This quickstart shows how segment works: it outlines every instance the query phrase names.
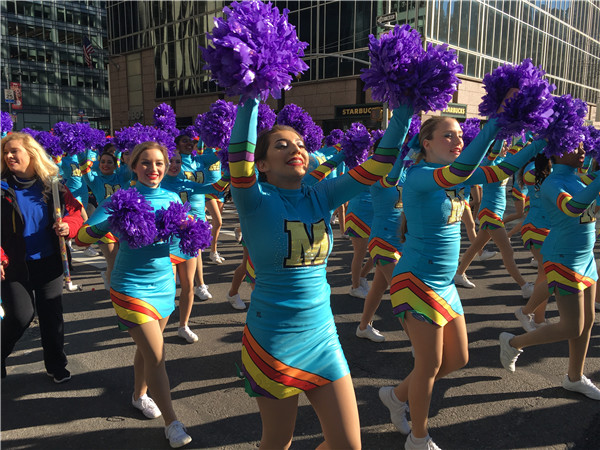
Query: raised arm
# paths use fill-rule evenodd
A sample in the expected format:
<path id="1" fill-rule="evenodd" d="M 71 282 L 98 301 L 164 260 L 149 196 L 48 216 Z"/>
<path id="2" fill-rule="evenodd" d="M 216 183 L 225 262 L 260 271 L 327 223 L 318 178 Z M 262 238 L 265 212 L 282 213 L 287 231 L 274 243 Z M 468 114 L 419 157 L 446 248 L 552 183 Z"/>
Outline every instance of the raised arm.
<path id="1" fill-rule="evenodd" d="M 555 184 L 544 183 L 542 188 L 544 196 L 549 196 L 556 199 L 556 205 L 561 212 L 571 217 L 581 216 L 597 197 L 600 190 L 600 172 L 596 172 L 588 175 L 592 181 L 584 189 L 573 195 L 565 191 L 559 186 Z"/>

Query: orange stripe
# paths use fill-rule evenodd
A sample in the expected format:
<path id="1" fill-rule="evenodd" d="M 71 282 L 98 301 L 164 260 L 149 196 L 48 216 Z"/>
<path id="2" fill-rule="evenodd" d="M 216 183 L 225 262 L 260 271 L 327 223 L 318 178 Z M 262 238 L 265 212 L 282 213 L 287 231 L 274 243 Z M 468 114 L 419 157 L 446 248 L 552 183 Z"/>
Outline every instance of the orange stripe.
<path id="1" fill-rule="evenodd" d="M 402 289 L 407 288 L 409 289 L 424 302 L 434 309 L 448 321 L 452 321 L 453 317 L 448 311 L 439 304 L 442 302 L 447 303 L 447 302 L 419 279 L 410 273 L 402 273 L 393 278 L 390 290 L 390 295 L 391 295 Z"/>

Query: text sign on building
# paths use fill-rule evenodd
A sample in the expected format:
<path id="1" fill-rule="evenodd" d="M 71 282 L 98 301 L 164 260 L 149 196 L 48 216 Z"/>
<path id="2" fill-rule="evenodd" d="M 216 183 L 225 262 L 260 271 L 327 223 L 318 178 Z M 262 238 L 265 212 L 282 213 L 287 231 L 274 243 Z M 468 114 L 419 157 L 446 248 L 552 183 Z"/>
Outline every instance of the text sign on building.
<path id="1" fill-rule="evenodd" d="M 22 98 L 22 93 L 21 84 L 16 82 L 11 82 L 9 86 L 10 86 L 10 91 L 11 89 L 14 93 L 14 97 L 15 101 L 13 105 L 13 110 L 18 109 L 22 109 L 23 105 Z"/>
<path id="2" fill-rule="evenodd" d="M 373 110 L 377 108 L 381 108 L 383 105 L 377 103 L 373 104 L 363 104 L 345 105 L 335 106 L 335 117 L 337 118 L 352 117 L 356 118 L 361 117 L 370 117 Z"/>
<path id="3" fill-rule="evenodd" d="M 383 15 L 377 17 L 376 22 L 378 26 L 383 26 L 386 24 L 397 20 L 397 16 L 395 12 Z"/>
<path id="4" fill-rule="evenodd" d="M 459 118 L 466 118 L 467 114 L 467 104 L 449 103 L 446 109 L 441 112 L 441 115 L 450 117 Z"/>
<path id="5" fill-rule="evenodd" d="M 6 104 L 7 103 L 15 103 L 15 98 L 14 91 L 11 89 L 4 89 L 4 95 Z"/>

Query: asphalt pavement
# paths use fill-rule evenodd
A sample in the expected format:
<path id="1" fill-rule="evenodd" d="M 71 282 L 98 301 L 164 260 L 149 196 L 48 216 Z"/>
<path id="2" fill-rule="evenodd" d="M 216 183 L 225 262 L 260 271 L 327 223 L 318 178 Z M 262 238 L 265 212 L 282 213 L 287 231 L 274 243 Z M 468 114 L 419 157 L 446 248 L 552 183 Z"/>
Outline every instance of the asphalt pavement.
<path id="1" fill-rule="evenodd" d="M 442 449 L 600 449 L 600 403 L 563 389 L 560 382 L 566 372 L 568 349 L 566 342 L 529 348 L 519 357 L 515 374 L 508 373 L 500 366 L 498 336 L 501 331 L 522 332 L 512 312 L 524 303 L 519 289 L 505 271 L 499 254 L 485 262 L 474 261 L 467 275 L 478 286 L 474 289 L 459 288 L 468 328 L 470 360 L 466 367 L 435 383 L 430 412 L 430 434 Z M 104 265 L 101 258 L 86 258 L 75 252 L 73 282 L 83 286 L 83 291 L 64 293 L 65 347 L 73 379 L 57 386 L 44 372 L 38 323 L 31 324 L 8 361 L 8 375 L 1 383 L 1 444 L 3 449 L 55 450 L 76 449 L 167 449 L 162 419 L 149 420 L 131 406 L 134 344 L 128 334 L 117 329 L 115 314 L 98 272 Z M 232 236 L 236 221 L 235 211 L 227 204 L 219 250 L 226 260 L 223 265 L 205 264 L 205 278 L 214 299 L 194 304 L 189 327 L 201 337 L 198 343 L 188 344 L 177 336 L 177 309 L 165 331 L 167 364 L 175 410 L 193 438 L 188 449 L 256 449 L 261 436 L 261 421 L 255 401 L 247 396 L 237 375 L 245 313 L 233 309 L 225 299 L 233 272 L 241 260 L 242 249 Z M 395 384 L 410 372 L 412 364 L 410 343 L 392 313 L 387 293 L 373 323 L 386 337 L 386 342 L 377 344 L 354 336 L 364 301 L 349 296 L 351 241 L 341 239 L 336 228 L 333 251 L 328 264 L 328 280 L 332 287 L 331 301 L 340 339 L 351 370 L 357 396 L 364 449 L 403 449 L 405 439 L 390 422 L 388 411 L 376 395 L 381 386 Z M 322 440 L 318 419 L 305 397 L 301 397 L 292 449 L 314 449 Z M 600 326 L 595 323 L 584 373 L 600 385 Z M 534 282 L 536 270 L 529 264 L 530 256 L 514 238 L 515 258 L 525 279 Z M 550 302 L 547 316 L 551 322 L 558 319 L 555 301 Z M 240 292 L 246 303 L 250 298 L 250 288 L 244 284 Z"/>

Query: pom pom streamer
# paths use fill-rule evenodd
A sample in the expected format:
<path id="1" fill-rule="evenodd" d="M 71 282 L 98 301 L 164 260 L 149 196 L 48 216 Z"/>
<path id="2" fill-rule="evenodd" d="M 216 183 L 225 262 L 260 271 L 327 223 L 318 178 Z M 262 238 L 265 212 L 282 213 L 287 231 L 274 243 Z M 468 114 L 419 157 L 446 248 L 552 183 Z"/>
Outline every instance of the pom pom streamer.
<path id="1" fill-rule="evenodd" d="M 448 48 L 447 44 L 435 46 L 429 44 L 426 52 L 422 47 L 420 34 L 408 25 L 396 26 L 391 32 L 383 34 L 379 40 L 370 34 L 369 53 L 371 67 L 363 70 L 361 77 L 365 83 L 365 90 L 371 87 L 373 99 L 388 103 L 392 110 L 402 104 L 411 104 L 415 111 L 428 111 L 445 109 L 460 81 L 456 75 L 463 71 L 463 66 L 457 62 L 457 56 L 454 50 Z"/>
<path id="2" fill-rule="evenodd" d="M 233 103 L 222 100 L 216 100 L 210 107 L 208 112 L 204 113 L 199 121 L 200 122 L 199 135 L 205 145 L 214 148 L 223 148 L 228 146 L 236 114 L 237 108 Z"/>
<path id="3" fill-rule="evenodd" d="M 170 134 L 174 137 L 178 136 L 179 132 L 176 125 L 176 115 L 174 111 L 171 106 L 165 103 L 163 103 L 154 108 L 153 112 L 154 124 L 155 127 Z"/>
<path id="4" fill-rule="evenodd" d="M 323 138 L 323 130 L 317 125 L 316 125 L 310 115 L 300 107 L 294 104 L 287 104 L 282 109 L 277 116 L 277 123 L 280 125 L 286 125 L 291 127 L 298 132 L 303 139 L 308 152 L 312 153 L 320 149 Z"/>
<path id="5" fill-rule="evenodd" d="M 162 208 L 157 211 L 155 220 L 157 231 L 157 240 L 162 241 L 169 242 L 174 234 L 177 234 L 187 218 L 188 212 L 190 211 L 191 207 L 189 203 L 182 204 L 178 202 L 171 202 L 167 209 Z"/>
<path id="6" fill-rule="evenodd" d="M 150 245 L 154 242 L 157 235 L 157 231 L 154 211 L 151 205 L 135 188 L 117 190 L 110 198 L 106 200 L 103 206 L 110 215 L 108 220 L 111 227 L 117 234 L 122 239 L 132 248 L 139 248 Z"/>
<path id="7" fill-rule="evenodd" d="M 281 98 L 281 89 L 289 90 L 292 79 L 291 73 L 297 76 L 309 67 L 301 60 L 308 44 L 298 40 L 294 26 L 287 21 L 288 10 L 284 9 L 282 14 L 269 3 L 264 3 L 257 0 L 248 0 L 241 2 L 234 2 L 229 6 L 222 9 L 227 19 L 215 18 L 215 25 L 211 33 L 207 33 L 207 38 L 213 45 L 202 49 L 203 57 L 207 64 L 204 68 L 210 70 L 213 78 L 229 97 L 241 95 L 241 101 L 251 98 L 261 98 L 265 101 L 270 94 L 275 98 Z"/>
<path id="8" fill-rule="evenodd" d="M 587 154 L 591 155 L 594 159 L 599 160 L 600 158 L 600 131 L 591 125 L 584 128 L 585 139 L 584 144 L 584 148 Z"/>
<path id="9" fill-rule="evenodd" d="M 3 136 L 12 131 L 14 125 L 11 116 L 8 112 L 3 111 L 1 112 L 0 113 L 0 131 L 2 135 Z"/>
<path id="10" fill-rule="evenodd" d="M 88 123 L 80 123 L 70 124 L 66 122 L 59 122 L 54 125 L 54 133 L 60 140 L 60 144 L 64 152 L 68 155 L 76 155 L 81 153 L 88 149 L 98 149 L 102 147 L 106 140 L 104 131 L 93 128 Z"/>
<path id="11" fill-rule="evenodd" d="M 467 147 L 479 133 L 481 128 L 481 124 L 480 119 L 476 118 L 471 118 L 464 120 L 466 121 L 460 124 L 463 134 L 463 148 Z"/>
<path id="12" fill-rule="evenodd" d="M 344 135 L 344 132 L 340 129 L 333 129 L 330 133 L 325 139 L 325 145 L 329 147 L 331 147 L 337 144 L 339 144 Z"/>
<path id="13" fill-rule="evenodd" d="M 270 106 L 264 103 L 260 103 L 258 109 L 258 124 L 257 128 L 258 134 L 271 129 L 275 123 L 277 117 L 275 113 Z"/>
<path id="14" fill-rule="evenodd" d="M 117 148 L 119 150 L 125 153 L 130 153 L 134 148 L 138 144 L 150 141 L 156 142 L 166 147 L 169 154 L 169 159 L 173 157 L 174 153 L 176 147 L 172 135 L 164 131 L 148 126 L 144 126 L 138 123 L 130 127 L 125 127 L 118 131 L 116 131 L 113 141 Z"/>
<path id="15" fill-rule="evenodd" d="M 484 76 L 483 83 L 486 92 L 479 107 L 479 115 L 496 118 L 501 130 L 497 137 L 502 139 L 521 134 L 522 130 L 528 130 L 536 133 L 547 127 L 553 112 L 552 108 L 554 101 L 550 93 L 556 88 L 543 78 L 544 72 L 541 68 L 535 67 L 530 59 L 525 59 L 520 65 L 506 64 L 500 66 L 490 73 Z M 499 113 L 497 111 L 502 104 L 504 98 L 511 88 L 518 88 L 519 92 L 506 101 L 503 112 Z"/>
<path id="16" fill-rule="evenodd" d="M 569 95 L 562 95 L 564 96 L 554 98 L 554 104 L 553 108 L 554 112 L 551 117 L 551 121 L 548 127 L 539 131 L 539 138 L 544 138 L 548 142 L 544 150 L 545 155 L 549 157 L 554 156 L 560 156 L 575 151 L 585 137 L 583 129 L 584 121 L 587 114 L 587 107 L 586 103 L 579 99 L 574 99 Z"/>
<path id="17" fill-rule="evenodd" d="M 46 151 L 49 155 L 55 158 L 62 156 L 63 152 L 60 144 L 60 140 L 58 137 L 47 131 L 42 131 L 37 133 L 34 137 L 38 142 Z"/>
<path id="18" fill-rule="evenodd" d="M 206 221 L 191 219 L 189 219 L 184 222 L 177 235 L 180 239 L 179 246 L 182 252 L 188 255 L 193 256 L 197 255 L 200 249 L 205 249 L 209 247 L 212 240 L 210 223 Z"/>
<path id="19" fill-rule="evenodd" d="M 345 156 L 345 162 L 350 170 L 365 161 L 368 157 L 368 153 L 372 145 L 371 135 L 365 126 L 360 123 L 353 123 L 347 131 L 341 141 L 341 146 Z"/>

